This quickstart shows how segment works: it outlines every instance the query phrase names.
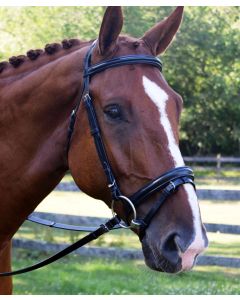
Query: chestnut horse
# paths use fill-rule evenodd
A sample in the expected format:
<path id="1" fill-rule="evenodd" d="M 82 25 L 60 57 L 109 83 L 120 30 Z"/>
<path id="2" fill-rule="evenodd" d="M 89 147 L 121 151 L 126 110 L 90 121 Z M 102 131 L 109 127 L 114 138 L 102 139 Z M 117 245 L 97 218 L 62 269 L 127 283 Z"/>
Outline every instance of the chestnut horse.
<path id="1" fill-rule="evenodd" d="M 82 191 L 97 199 L 102 199 L 110 208 L 111 197 L 99 158 L 90 132 L 86 110 L 81 102 L 78 112 L 69 151 L 67 145 L 67 136 L 70 115 L 77 102 L 83 83 L 83 60 L 93 41 L 83 42 L 77 40 L 65 40 L 60 44 L 51 44 L 46 46 L 45 50 L 30 50 L 26 56 L 13 57 L 7 62 L 0 63 L 0 129 L 1 137 L 0 146 L 1 158 L 0 189 L 1 193 L 0 208 L 0 272 L 11 271 L 11 239 L 27 217 L 36 207 L 55 187 L 69 168 L 76 183 Z M 151 180 L 173 168 L 185 166 L 179 149 L 178 126 L 182 105 L 182 98 L 168 84 L 159 70 L 150 65 L 134 64 L 111 68 L 95 75 L 91 80 L 90 89 L 107 154 L 118 184 L 124 195 L 131 195 Z M 184 184 L 179 187 L 175 193 L 171 195 L 152 219 L 141 241 L 146 264 L 155 270 L 173 273 L 191 269 L 197 255 L 201 253 L 207 245 L 206 231 L 202 223 L 195 190 L 191 184 Z M 142 55 L 155 56 L 164 52 L 174 38 L 182 20 L 183 8 L 179 7 L 168 17 L 154 26 L 140 38 L 119 35 L 123 24 L 122 10 L 118 7 L 108 7 L 105 13 L 96 46 L 92 54 L 92 64 L 125 55 Z M 162 193 L 158 192 L 152 195 L 137 208 L 137 213 L 141 215 L 152 206 Z M 11 277 L 0 277 L 0 294 L 12 294 Z M 116 203 L 115 210 L 121 218 L 125 219 L 125 209 L 123 203 Z"/>

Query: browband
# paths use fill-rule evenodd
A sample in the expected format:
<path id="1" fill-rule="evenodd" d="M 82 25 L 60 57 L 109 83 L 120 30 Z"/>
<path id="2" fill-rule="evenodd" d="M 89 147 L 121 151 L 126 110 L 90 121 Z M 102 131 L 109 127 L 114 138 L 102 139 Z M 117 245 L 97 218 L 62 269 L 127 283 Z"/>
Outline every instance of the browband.
<path id="1" fill-rule="evenodd" d="M 128 56 L 123 56 L 114 58 L 106 61 L 103 61 L 94 65 L 90 66 L 85 70 L 84 77 L 91 76 L 95 74 L 103 71 L 109 68 L 111 68 L 125 65 L 140 64 L 144 64 L 151 65 L 155 67 L 159 68 L 160 71 L 162 71 L 162 63 L 160 59 L 156 57 L 145 55 L 126 55 Z"/>

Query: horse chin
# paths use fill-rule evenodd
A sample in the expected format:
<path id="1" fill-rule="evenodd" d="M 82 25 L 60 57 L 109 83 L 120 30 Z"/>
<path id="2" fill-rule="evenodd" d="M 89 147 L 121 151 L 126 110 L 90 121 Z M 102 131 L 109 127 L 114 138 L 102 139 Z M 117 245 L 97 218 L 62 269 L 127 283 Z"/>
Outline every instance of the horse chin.
<path id="1" fill-rule="evenodd" d="M 142 244 L 142 248 L 145 260 L 146 265 L 151 269 L 155 271 L 168 273 L 172 273 L 172 274 L 181 272 L 182 267 L 181 264 L 181 260 L 180 256 L 178 262 L 174 265 L 170 262 L 162 255 L 160 251 L 153 246 L 149 245 L 143 238 Z"/>

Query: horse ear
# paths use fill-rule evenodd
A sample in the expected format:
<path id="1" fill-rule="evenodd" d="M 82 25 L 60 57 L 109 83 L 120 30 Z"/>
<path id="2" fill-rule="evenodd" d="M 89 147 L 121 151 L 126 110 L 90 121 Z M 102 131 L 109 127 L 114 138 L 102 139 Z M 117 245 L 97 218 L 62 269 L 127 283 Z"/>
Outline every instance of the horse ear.
<path id="1" fill-rule="evenodd" d="M 183 14 L 183 7 L 177 7 L 172 13 L 171 15 L 162 21 L 156 24 L 156 25 L 146 32 L 142 38 L 151 48 L 152 51 L 154 55 L 158 55 L 166 50 L 167 48 L 170 44 L 178 30 L 180 26 Z"/>
<path id="2" fill-rule="evenodd" d="M 121 7 L 117 6 L 113 6 L 115 7 L 108 7 L 105 12 L 101 26 L 98 41 L 99 50 L 101 55 L 105 55 L 109 52 L 110 52 L 115 48 L 117 39 L 121 31 L 123 24 L 123 16 Z"/>

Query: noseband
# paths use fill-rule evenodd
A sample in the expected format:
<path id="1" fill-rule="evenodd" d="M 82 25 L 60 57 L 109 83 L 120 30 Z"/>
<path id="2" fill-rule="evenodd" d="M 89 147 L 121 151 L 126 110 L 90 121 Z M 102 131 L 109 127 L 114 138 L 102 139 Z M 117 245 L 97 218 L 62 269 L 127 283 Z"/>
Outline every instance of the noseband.
<path id="1" fill-rule="evenodd" d="M 29 215 L 28 220 L 43 225 L 55 228 L 59 228 L 67 230 L 82 231 L 90 231 L 89 234 L 52 256 L 34 265 L 18 270 L 11 272 L 0 273 L 0 277 L 21 274 L 35 270 L 47 265 L 65 256 L 111 230 L 122 227 L 127 228 L 131 228 L 138 232 L 141 241 L 144 237 L 146 229 L 167 198 L 175 192 L 179 186 L 187 183 L 191 184 L 195 189 L 194 180 L 194 175 L 191 169 L 185 166 L 175 168 L 167 172 L 151 181 L 132 195 L 128 197 L 121 193 L 106 153 L 100 129 L 94 107 L 93 100 L 90 95 L 90 81 L 91 77 L 98 73 L 102 72 L 107 69 L 125 65 L 138 64 L 143 64 L 155 67 L 162 71 L 162 64 L 160 60 L 152 56 L 142 55 L 132 55 L 117 57 L 91 66 L 91 57 L 96 41 L 91 46 L 86 55 L 84 61 L 84 71 L 83 75 L 84 81 L 81 95 L 76 106 L 71 115 L 68 131 L 67 153 L 70 147 L 71 138 L 73 133 L 76 119 L 76 115 L 82 101 L 86 107 L 91 133 L 94 140 L 99 159 L 103 168 L 111 194 L 112 200 L 112 204 L 113 218 L 96 228 L 89 228 L 63 224 L 37 218 Z M 137 213 L 137 209 L 144 201 L 157 192 L 160 192 L 160 196 L 143 218 L 138 218 Z M 126 212 L 126 223 L 124 223 L 118 215 L 114 213 L 114 203 L 122 201 Z M 131 222 L 127 221 L 131 216 Z"/>
<path id="2" fill-rule="evenodd" d="M 194 182 L 194 175 L 191 169 L 185 166 L 175 168 L 156 178 L 129 197 L 121 193 L 115 177 L 105 149 L 99 125 L 90 92 L 90 81 L 91 77 L 107 69 L 113 68 L 125 65 L 140 64 L 150 65 L 157 68 L 162 72 L 162 62 L 156 57 L 145 55 L 130 55 L 117 57 L 91 66 L 91 58 L 96 42 L 96 40 L 91 46 L 85 57 L 83 78 L 84 78 L 82 94 L 79 102 L 73 111 L 69 128 L 68 145 L 68 150 L 69 148 L 72 134 L 73 133 L 76 116 L 77 111 L 80 105 L 80 101 L 83 101 L 87 112 L 91 134 L 94 140 L 99 159 L 103 168 L 111 194 L 112 200 L 112 209 L 114 212 L 114 201 L 123 201 L 126 212 L 128 217 L 132 211 L 134 213 L 131 222 L 128 222 L 127 226 L 120 223 L 120 226 L 133 228 L 137 230 L 141 239 L 143 238 L 146 229 L 149 225 L 152 219 L 167 198 L 176 191 L 178 187 L 184 184 L 189 183 L 195 187 Z M 157 192 L 162 192 L 159 198 L 147 214 L 141 219 L 137 218 L 137 214 L 136 210 L 139 205 L 153 194 Z"/>

